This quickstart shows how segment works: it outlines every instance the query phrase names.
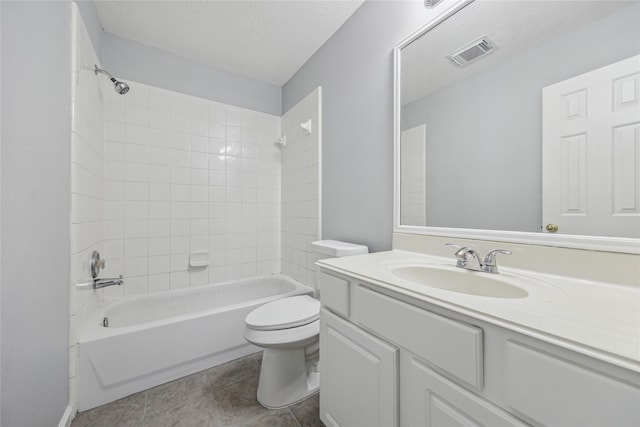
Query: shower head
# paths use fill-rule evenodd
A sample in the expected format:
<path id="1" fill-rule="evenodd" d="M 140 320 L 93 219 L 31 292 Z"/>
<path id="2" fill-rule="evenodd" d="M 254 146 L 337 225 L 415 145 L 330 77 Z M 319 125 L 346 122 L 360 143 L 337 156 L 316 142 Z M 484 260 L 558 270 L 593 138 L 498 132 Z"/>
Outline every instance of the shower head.
<path id="1" fill-rule="evenodd" d="M 104 74 L 108 76 L 111 81 L 114 85 L 114 88 L 117 93 L 122 95 L 126 94 L 129 90 L 130 89 L 128 84 L 124 82 L 116 80 L 113 76 L 104 70 L 101 69 L 96 66 L 98 65 L 94 65 L 95 69 L 94 68 L 94 73 L 97 75 L 99 72 Z"/>

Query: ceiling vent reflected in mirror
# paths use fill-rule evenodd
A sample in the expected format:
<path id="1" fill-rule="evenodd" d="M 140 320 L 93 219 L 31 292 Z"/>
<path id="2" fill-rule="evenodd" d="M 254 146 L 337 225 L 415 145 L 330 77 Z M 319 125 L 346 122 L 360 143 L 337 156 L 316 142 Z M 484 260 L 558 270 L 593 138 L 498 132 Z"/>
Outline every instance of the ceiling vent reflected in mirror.
<path id="1" fill-rule="evenodd" d="M 431 9 L 435 7 L 443 1 L 445 0 L 424 0 L 424 4 L 426 8 Z"/>
<path id="2" fill-rule="evenodd" d="M 457 65 L 461 66 L 465 66 L 492 52 L 498 47 L 485 35 L 474 41 L 469 43 L 450 54 L 446 57 Z"/>

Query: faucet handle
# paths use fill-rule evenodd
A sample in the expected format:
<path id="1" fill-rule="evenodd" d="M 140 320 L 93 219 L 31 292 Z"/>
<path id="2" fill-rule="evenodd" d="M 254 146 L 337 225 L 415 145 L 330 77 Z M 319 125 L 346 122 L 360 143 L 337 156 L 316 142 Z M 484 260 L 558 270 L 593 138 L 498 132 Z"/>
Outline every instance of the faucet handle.
<path id="1" fill-rule="evenodd" d="M 496 254 L 504 254 L 509 255 L 513 253 L 511 251 L 498 249 L 491 251 L 485 256 L 483 264 L 483 271 L 491 273 L 498 273 L 496 262 Z"/>

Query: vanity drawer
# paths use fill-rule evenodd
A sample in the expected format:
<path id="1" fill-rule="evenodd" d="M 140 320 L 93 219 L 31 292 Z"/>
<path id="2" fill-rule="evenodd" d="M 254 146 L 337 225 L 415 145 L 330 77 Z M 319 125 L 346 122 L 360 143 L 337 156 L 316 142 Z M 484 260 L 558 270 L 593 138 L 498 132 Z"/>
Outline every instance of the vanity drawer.
<path id="1" fill-rule="evenodd" d="M 477 390 L 481 390 L 483 386 L 483 358 L 482 329 L 446 318 L 378 293 L 360 285 L 353 287 L 351 314 L 352 320 L 382 336 L 417 355 L 442 372 L 447 373 Z"/>
<path id="2" fill-rule="evenodd" d="M 628 378 L 629 383 L 616 379 L 594 369 L 509 339 L 506 344 L 506 404 L 518 415 L 536 425 L 581 426 L 614 426 L 619 427 L 640 425 L 640 388 L 631 384 L 632 378 Z"/>
<path id="3" fill-rule="evenodd" d="M 350 283 L 348 280 L 323 272 L 318 272 L 318 285 L 320 293 L 320 298 L 322 305 L 343 316 L 349 318 L 349 289 Z"/>

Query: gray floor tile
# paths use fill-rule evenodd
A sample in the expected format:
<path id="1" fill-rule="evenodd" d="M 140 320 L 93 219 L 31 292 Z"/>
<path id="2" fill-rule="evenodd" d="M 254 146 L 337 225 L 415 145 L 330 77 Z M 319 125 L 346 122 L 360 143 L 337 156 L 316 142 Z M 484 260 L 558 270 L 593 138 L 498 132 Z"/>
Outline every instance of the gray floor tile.
<path id="1" fill-rule="evenodd" d="M 91 410 L 78 414 L 72 423 L 72 427 L 210 427 L 235 426 L 322 427 L 318 414 L 318 396 L 316 395 L 287 409 L 271 410 L 261 407 L 256 397 L 262 351 L 241 359 L 164 384 L 148 390 Z"/>
<path id="2" fill-rule="evenodd" d="M 294 405 L 289 408 L 299 423 L 301 427 L 324 427 L 324 424 L 320 421 L 319 414 L 319 393 L 317 393 L 312 396 Z"/>
<path id="3" fill-rule="evenodd" d="M 238 423 L 232 426 L 245 427 L 253 427 L 257 426 L 262 427 L 299 427 L 299 424 L 287 409 L 282 409 L 278 410 L 268 410 L 259 414 L 255 417 L 244 420 L 238 420 Z"/>
<path id="4" fill-rule="evenodd" d="M 248 378 L 226 387 L 214 389 L 213 393 L 216 408 L 218 412 L 217 416 L 223 425 L 237 425 L 242 421 L 250 419 L 269 411 L 260 405 L 256 398 L 256 394 L 258 382 L 258 378 Z"/>
<path id="5" fill-rule="evenodd" d="M 256 363 L 253 354 L 244 358 L 235 360 L 206 371 L 211 385 L 214 388 L 220 388 L 228 386 L 248 378 L 259 378 L 260 368 Z"/>
<path id="6" fill-rule="evenodd" d="M 83 412 L 77 415 L 72 422 L 71 427 L 112 427 L 116 426 L 121 427 L 137 427 L 143 425 L 143 419 L 145 404 L 145 393 L 138 393 L 133 395 L 99 407 Z"/>

